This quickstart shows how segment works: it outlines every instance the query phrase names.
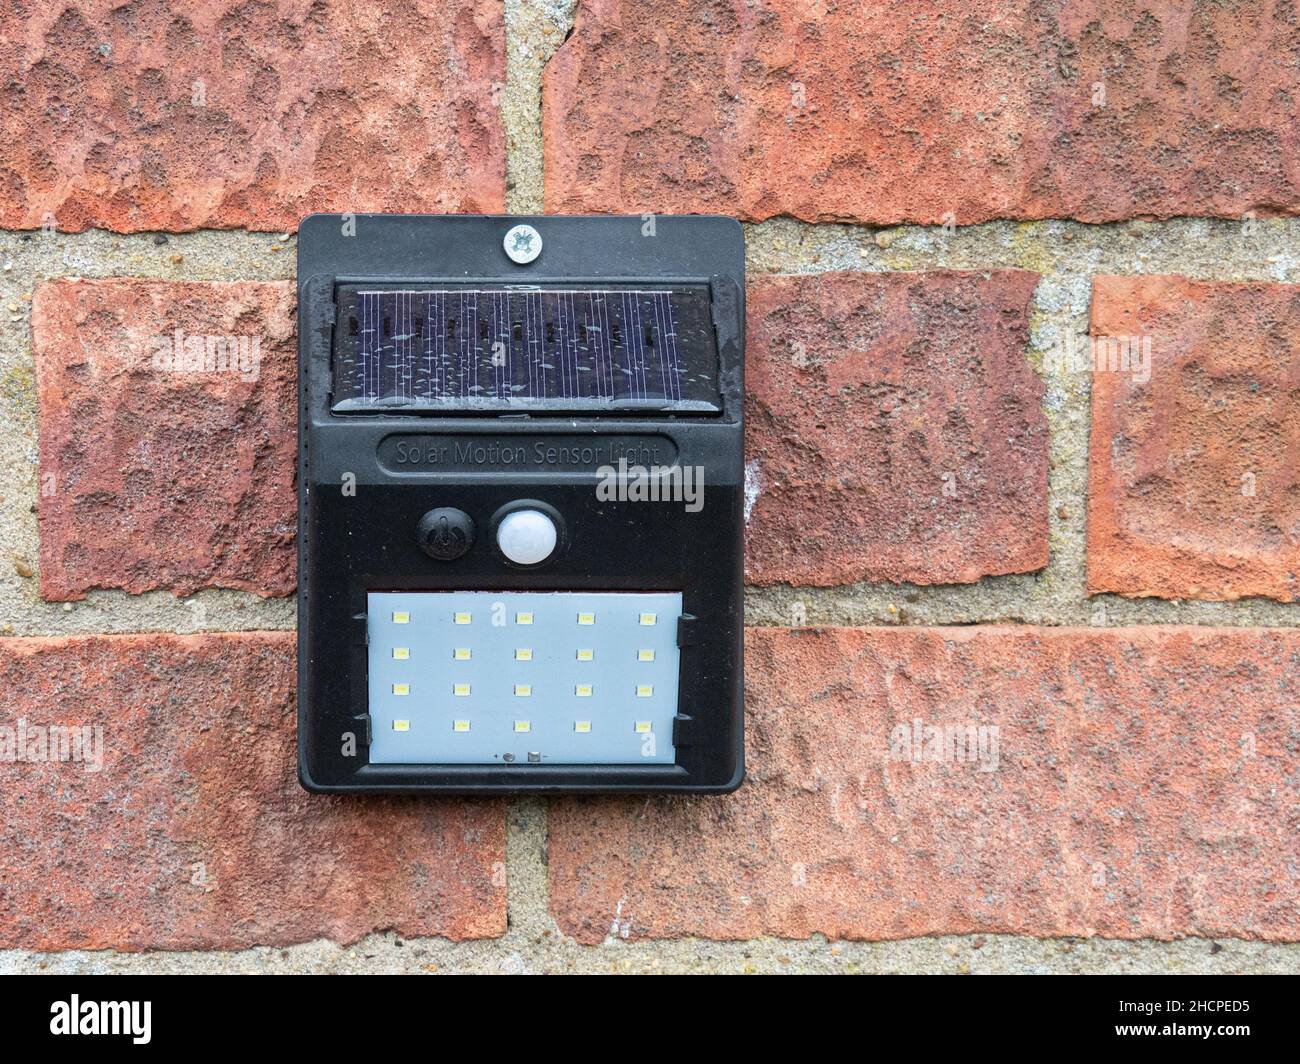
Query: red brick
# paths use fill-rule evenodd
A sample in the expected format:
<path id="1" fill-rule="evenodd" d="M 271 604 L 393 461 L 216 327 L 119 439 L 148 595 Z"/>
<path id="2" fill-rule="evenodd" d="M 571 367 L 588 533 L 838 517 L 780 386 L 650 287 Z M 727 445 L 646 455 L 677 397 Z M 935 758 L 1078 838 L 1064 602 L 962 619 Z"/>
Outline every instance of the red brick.
<path id="1" fill-rule="evenodd" d="M 294 588 L 296 413 L 296 363 L 293 286 L 289 283 L 189 283 L 114 279 L 94 281 L 55 281 L 39 286 L 33 302 L 33 332 L 39 393 L 41 589 L 47 599 L 81 598 L 91 588 L 114 587 L 136 592 L 165 587 L 182 596 L 209 585 L 283 596 Z M 186 337 L 246 337 L 257 341 L 260 358 L 253 372 L 179 372 L 156 365 L 157 337 L 175 338 L 177 329 Z"/>
<path id="2" fill-rule="evenodd" d="M 314 797 L 298 787 L 295 762 L 294 639 L 292 632 L 197 636 L 122 636 L 0 640 L 0 727 L 102 726 L 104 756 L 100 772 L 86 772 L 84 763 L 0 760 L 4 842 L 0 849 L 0 949 L 203 949 L 291 943 L 322 937 L 345 943 L 380 930 L 461 939 L 500 935 L 505 929 L 503 809 L 498 803 Z"/>
<path id="3" fill-rule="evenodd" d="M 124 5 L 117 0 L 14 1 L 0 15 L 0 136 L 6 146 L 0 165 L 0 227 L 35 228 L 51 216 L 62 231 L 227 228 L 291 230 L 312 211 L 498 212 L 504 209 L 505 149 L 497 93 L 505 78 L 502 4 L 485 0 L 407 0 L 379 5 L 359 0 L 273 0 L 257 4 L 220 0 L 178 5 L 152 0 Z"/>
<path id="4" fill-rule="evenodd" d="M 1281 941 L 1300 939 L 1300 852 L 1296 772 L 1300 730 L 1300 630 L 1183 628 L 1089 629 L 972 627 L 943 629 L 748 630 L 746 659 L 748 779 L 738 792 L 724 798 L 565 800 L 552 807 L 548 867 L 552 908 L 564 932 L 590 944 L 607 936 L 742 939 L 763 935 L 873 939 L 974 932 L 1168 939 L 1191 934 Z M 889 760 L 891 731 L 919 719 L 929 725 L 992 725 L 999 729 L 997 766 Z"/>
<path id="5" fill-rule="evenodd" d="M 748 529 L 747 575 L 754 584 L 788 583 L 823 586 L 866 580 L 908 581 L 923 584 L 975 582 L 983 576 L 1037 570 L 1047 563 L 1047 428 L 1041 405 L 1044 385 L 1025 360 L 1029 305 L 1038 275 L 1022 271 L 998 270 L 989 272 L 847 273 L 752 278 L 747 289 L 747 438 L 754 496 Z"/>
<path id="6" fill-rule="evenodd" d="M 1300 41 L 1296 0 L 1220 4 L 1205 0 L 1138 0 L 1130 4 L 934 0 L 924 5 L 784 0 L 761 4 L 692 4 L 671 0 L 582 0 L 573 34 L 546 68 L 544 86 L 545 203 L 549 213 L 715 211 L 754 221 L 785 214 L 812 221 L 971 223 L 993 218 L 1069 217 L 1094 222 L 1141 216 L 1213 215 L 1235 217 L 1252 208 L 1293 214 L 1300 211 L 1300 129 L 1294 114 L 1300 91 Z"/>
<path id="7" fill-rule="evenodd" d="M 1095 277 L 1091 326 L 1095 336 L 1148 338 L 1150 346 L 1150 373 L 1097 368 L 1093 373 L 1088 526 L 1088 590 L 1170 598 L 1229 599 L 1258 595 L 1295 602 L 1300 594 L 1300 286 L 1192 281 L 1182 277 Z"/>

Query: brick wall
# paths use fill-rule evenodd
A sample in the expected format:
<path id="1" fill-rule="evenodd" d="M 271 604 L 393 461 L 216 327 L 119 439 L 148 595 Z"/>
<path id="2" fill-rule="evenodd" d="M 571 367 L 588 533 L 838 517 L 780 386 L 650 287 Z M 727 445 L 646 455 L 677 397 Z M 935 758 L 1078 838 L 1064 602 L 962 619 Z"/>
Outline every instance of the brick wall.
<path id="1" fill-rule="evenodd" d="M 1300 5 L 1268 2 L 948 0 L 917 6 L 829 0 L 688 3 L 666 0 L 435 0 L 165 4 L 24 0 L 0 13 L 0 399 L 6 427 L 0 445 L 0 966 L 180 970 L 1300 970 L 1300 131 Z M 294 773 L 294 224 L 311 210 L 492 212 L 723 212 L 748 222 L 747 784 L 728 798 L 474 801 L 318 798 L 299 790 Z M 175 332 L 258 337 L 255 372 L 175 373 L 151 356 Z M 93 764 L 49 757 L 49 725 L 85 727 Z"/>

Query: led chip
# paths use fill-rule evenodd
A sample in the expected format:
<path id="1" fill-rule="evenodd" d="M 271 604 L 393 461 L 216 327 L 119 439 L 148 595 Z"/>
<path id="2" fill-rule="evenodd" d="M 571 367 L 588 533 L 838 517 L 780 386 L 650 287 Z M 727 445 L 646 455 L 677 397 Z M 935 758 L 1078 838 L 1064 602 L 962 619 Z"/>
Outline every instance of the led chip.
<path id="1" fill-rule="evenodd" d="M 456 625 L 469 625 L 471 622 L 471 613 L 467 612 L 456 612 L 454 616 L 454 621 Z"/>
<path id="2" fill-rule="evenodd" d="M 517 648 L 515 652 L 515 660 L 522 661 L 531 661 L 533 657 L 533 652 L 531 648 Z"/>
<path id="3" fill-rule="evenodd" d="M 640 649 L 638 652 L 638 660 L 643 662 L 654 661 L 655 659 L 655 649 Z"/>
<path id="4" fill-rule="evenodd" d="M 578 649 L 576 653 L 576 657 L 578 661 L 590 661 L 594 660 L 594 649 Z"/>
<path id="5" fill-rule="evenodd" d="M 594 625 L 595 621 L 595 614 L 592 612 L 579 612 L 577 616 L 577 624 L 587 626 Z"/>
<path id="6" fill-rule="evenodd" d="M 408 732 L 410 729 L 410 724 L 409 720 L 403 719 L 395 719 L 392 723 L 392 727 L 395 732 Z"/>
<path id="7" fill-rule="evenodd" d="M 579 697 L 591 697 L 593 688 L 591 684 L 579 684 L 575 686 L 575 694 Z"/>
<path id="8" fill-rule="evenodd" d="M 654 626 L 657 622 L 657 614 L 652 612 L 644 612 L 639 615 L 639 623 L 643 626 Z"/>
<path id="9" fill-rule="evenodd" d="M 531 684 L 516 684 L 514 687 L 514 692 L 517 697 L 527 697 L 532 695 Z"/>
<path id="10" fill-rule="evenodd" d="M 635 733 L 640 734 L 649 734 L 652 730 L 652 725 L 650 721 L 636 721 L 634 727 Z"/>
<path id="11" fill-rule="evenodd" d="M 531 723 L 527 720 L 516 720 L 514 723 L 514 731 L 517 733 L 526 733 L 531 731 Z"/>
<path id="12" fill-rule="evenodd" d="M 409 623 L 409 613 L 405 611 L 394 611 L 392 614 L 392 621 L 396 624 L 405 624 Z"/>
<path id="13" fill-rule="evenodd" d="M 520 625 L 529 625 L 533 624 L 533 612 L 517 612 L 516 617 L 516 623 Z"/>
<path id="14" fill-rule="evenodd" d="M 396 660 L 408 660 L 410 655 L 409 648 L 405 647 L 394 647 L 392 650 L 392 657 Z"/>
<path id="15" fill-rule="evenodd" d="M 469 696 L 471 691 L 470 683 L 456 683 L 453 687 L 454 696 Z"/>
<path id="16" fill-rule="evenodd" d="M 453 720 L 453 732 L 470 732 L 470 720 Z"/>
<path id="17" fill-rule="evenodd" d="M 471 652 L 470 648 L 455 648 L 453 652 L 454 660 L 471 660 Z"/>
<path id="18" fill-rule="evenodd" d="M 587 720 L 579 720 L 574 722 L 574 731 L 578 733 L 589 733 L 591 730 L 591 722 Z"/>
<path id="19" fill-rule="evenodd" d="M 648 697 L 652 697 L 654 692 L 653 685 L 637 685 L 636 690 L 636 696 L 640 698 Z"/>
<path id="20" fill-rule="evenodd" d="M 409 694 L 409 684 L 403 683 L 396 683 L 392 685 L 392 694 L 399 696 L 405 696 Z"/>

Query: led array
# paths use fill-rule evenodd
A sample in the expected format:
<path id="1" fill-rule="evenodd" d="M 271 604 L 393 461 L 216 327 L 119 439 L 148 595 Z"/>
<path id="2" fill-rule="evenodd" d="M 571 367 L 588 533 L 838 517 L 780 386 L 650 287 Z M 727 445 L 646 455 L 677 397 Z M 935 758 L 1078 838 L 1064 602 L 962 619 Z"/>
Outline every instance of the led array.
<path id="1" fill-rule="evenodd" d="M 472 648 L 458 647 L 453 649 L 453 659 L 459 661 L 472 660 Z M 593 684 L 575 684 L 574 693 L 576 697 L 593 697 Z M 532 684 L 518 683 L 513 688 L 515 697 L 531 697 Z M 392 654 L 393 660 L 411 660 L 409 647 L 393 647 Z M 655 649 L 642 648 L 637 651 L 637 661 L 651 662 L 655 660 Z M 584 625 L 595 625 L 595 613 L 581 611 L 577 616 L 577 624 Z M 516 648 L 514 655 L 515 661 L 532 661 L 532 648 Z M 452 685 L 454 695 L 465 698 L 471 694 L 470 684 L 457 683 Z M 654 626 L 657 622 L 657 614 L 643 612 L 639 617 L 640 626 Z M 594 650 L 580 647 L 576 652 L 577 661 L 594 661 Z M 653 685 L 635 685 L 636 697 L 653 697 Z M 455 625 L 472 624 L 472 614 L 458 611 L 454 616 Z M 393 694 L 403 696 L 411 694 L 409 683 L 393 684 Z M 534 622 L 532 612 L 516 613 L 516 623 L 530 625 Z M 591 721 L 575 721 L 575 730 L 584 733 L 591 732 Z M 394 623 L 409 623 L 409 612 L 394 612 Z M 453 725 L 456 732 L 469 732 L 468 721 L 456 720 Z M 635 728 L 637 734 L 650 731 L 650 722 L 638 721 Z M 394 721 L 394 730 L 409 731 L 409 720 Z M 528 721 L 516 721 L 514 731 L 525 732 L 530 730 Z"/>
<path id="2" fill-rule="evenodd" d="M 676 709 L 679 658 L 673 626 L 662 622 L 680 615 L 680 594 L 462 592 L 458 593 L 375 593 L 369 597 L 387 608 L 369 610 L 372 717 L 378 716 L 369 756 L 378 763 L 633 763 L 673 761 L 670 725 Z M 402 699 L 403 713 L 387 710 L 385 695 Z M 572 711 L 580 704 L 591 709 L 580 715 Z M 531 744 L 521 749 L 511 736 Z M 634 701 L 643 711 L 632 713 Z"/>

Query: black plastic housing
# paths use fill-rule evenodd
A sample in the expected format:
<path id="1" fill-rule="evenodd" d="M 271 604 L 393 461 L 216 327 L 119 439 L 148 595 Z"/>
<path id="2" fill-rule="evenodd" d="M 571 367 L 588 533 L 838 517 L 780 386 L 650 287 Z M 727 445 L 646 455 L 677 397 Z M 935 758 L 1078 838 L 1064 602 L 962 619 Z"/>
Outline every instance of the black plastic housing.
<path id="1" fill-rule="evenodd" d="M 741 226 L 730 218 L 690 216 L 625 217 L 313 215 L 299 229 L 298 278 L 300 358 L 298 657 L 299 775 L 309 791 L 410 793 L 653 792 L 726 793 L 743 778 L 743 432 L 744 249 Z M 366 596 L 369 591 L 681 591 L 679 703 L 674 731 L 675 765 L 381 765 L 368 763 Z M 549 409 L 349 411 L 331 409 L 340 296 L 358 286 L 413 288 L 457 284 L 529 286 L 707 285 L 718 365 L 715 409 L 611 409 L 597 412 Z M 692 514 L 678 502 L 599 501 L 595 468 L 570 456 L 595 443 L 603 456 L 624 449 L 703 470 L 704 507 Z M 562 514 L 565 541 L 552 559 L 540 567 L 514 567 L 494 548 L 493 520 L 519 500 L 534 500 Z M 478 532 L 472 548 L 453 561 L 440 561 L 422 550 L 416 527 L 423 515 L 441 506 L 469 513 Z M 512 262 L 503 251 L 504 233 L 519 222 L 534 225 L 544 241 L 540 257 L 525 266 Z M 430 464 L 409 457 L 427 454 L 432 444 L 487 457 Z M 490 456 L 521 445 L 538 460 L 505 465 Z M 344 733 L 356 735 L 357 751 L 345 754 Z"/>

